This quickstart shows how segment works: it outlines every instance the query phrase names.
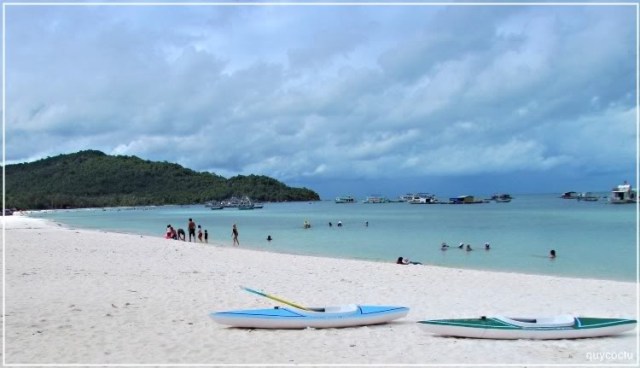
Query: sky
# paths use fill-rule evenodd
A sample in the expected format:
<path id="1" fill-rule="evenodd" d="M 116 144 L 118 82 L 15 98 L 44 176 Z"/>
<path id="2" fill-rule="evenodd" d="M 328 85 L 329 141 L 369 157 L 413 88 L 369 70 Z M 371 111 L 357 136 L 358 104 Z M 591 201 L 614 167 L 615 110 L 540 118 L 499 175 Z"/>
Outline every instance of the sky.
<path id="1" fill-rule="evenodd" d="M 127 6 L 84 5 L 38 6 L 5 5 L 5 163 L 11 164 L 90 149 L 114 155 L 133 155 L 146 160 L 174 162 L 194 170 L 212 172 L 225 177 L 254 174 L 270 176 L 291 186 L 312 188 L 325 200 L 340 195 L 366 196 L 374 193 L 393 198 L 405 193 L 430 192 L 440 197 L 497 193 L 560 193 L 566 191 L 607 191 L 626 180 L 637 186 L 638 105 L 637 84 L 637 7 L 620 5 L 440 6 L 285 5 Z"/>

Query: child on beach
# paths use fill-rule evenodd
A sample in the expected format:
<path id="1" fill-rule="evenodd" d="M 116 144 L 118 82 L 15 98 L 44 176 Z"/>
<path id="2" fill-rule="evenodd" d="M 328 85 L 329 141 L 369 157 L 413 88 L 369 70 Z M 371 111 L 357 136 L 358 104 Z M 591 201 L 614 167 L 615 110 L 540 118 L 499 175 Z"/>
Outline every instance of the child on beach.
<path id="1" fill-rule="evenodd" d="M 203 242 L 203 234 L 202 230 L 201 225 L 196 226 L 198 227 L 198 238 L 199 242 Z"/>

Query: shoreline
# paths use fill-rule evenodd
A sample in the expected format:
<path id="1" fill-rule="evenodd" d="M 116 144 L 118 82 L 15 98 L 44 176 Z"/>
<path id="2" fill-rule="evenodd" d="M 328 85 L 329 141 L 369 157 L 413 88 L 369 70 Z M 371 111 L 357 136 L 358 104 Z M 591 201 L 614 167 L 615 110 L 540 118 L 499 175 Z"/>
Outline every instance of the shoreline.
<path id="1" fill-rule="evenodd" d="M 445 364 L 587 364 L 638 363 L 638 331 L 597 339 L 542 341 L 521 340 L 503 341 L 446 338 L 426 333 L 414 322 L 425 319 L 474 317 L 499 314 L 515 316 L 565 314 L 599 317 L 638 318 L 638 284 L 630 282 L 575 278 L 450 268 L 437 266 L 401 266 L 392 263 L 276 253 L 268 251 L 188 242 L 175 243 L 164 238 L 67 228 L 52 221 L 25 216 L 3 217 L 4 237 L 6 312 L 6 364 L 275 364 L 279 365 L 330 364 L 440 365 Z M 240 291 L 240 284 L 312 306 L 335 305 L 347 303 L 407 306 L 411 309 L 408 316 L 393 323 L 367 327 L 319 330 L 251 330 L 227 328 L 212 321 L 207 314 L 212 311 L 265 307 L 275 305 L 272 301 Z M 624 351 L 632 355 L 632 361 L 594 360 L 593 353 Z"/>
<path id="2" fill-rule="evenodd" d="M 634 284 L 640 282 L 640 273 L 636 273 L 636 280 L 624 280 L 612 278 L 581 277 L 577 276 L 553 275 L 538 273 L 532 273 L 513 271 L 507 271 L 488 269 L 469 267 L 452 267 L 441 265 L 431 264 L 427 262 L 423 262 L 423 266 L 455 270 L 469 270 L 481 272 L 497 273 L 502 274 L 509 275 L 513 274 L 518 275 L 543 276 L 569 279 L 609 281 L 630 283 Z M 250 244 L 241 246 L 242 249 L 258 252 L 265 252 L 271 254 L 324 258 L 342 260 L 348 260 L 379 263 L 385 264 L 390 263 L 394 263 L 393 260 L 387 260 L 367 258 L 335 257 L 328 255 L 301 253 L 264 249 Z M 27 213 L 18 215 L 51 223 L 61 227 L 73 230 L 80 230 L 119 234 L 157 238 L 164 240 L 169 240 L 159 236 L 123 231 L 106 230 L 77 227 L 73 227 L 55 220 L 30 216 L 31 211 L 27 211 Z M 201 244 L 214 246 L 231 248 L 231 244 L 224 244 L 219 242 L 201 243 L 194 242 L 194 244 Z M 97 210 L 100 208 L 92 208 L 86 210 Z M 120 207 L 113 207 L 110 209 L 117 209 Z M 540 257 L 547 258 L 545 255 Z M 187 240 L 183 243 L 189 243 Z"/>

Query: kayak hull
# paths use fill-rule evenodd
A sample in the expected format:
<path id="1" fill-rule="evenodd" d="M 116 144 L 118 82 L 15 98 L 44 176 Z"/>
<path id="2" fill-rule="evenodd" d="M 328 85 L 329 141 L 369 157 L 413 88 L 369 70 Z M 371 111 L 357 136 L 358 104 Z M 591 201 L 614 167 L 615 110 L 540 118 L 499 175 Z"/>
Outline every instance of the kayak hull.
<path id="1" fill-rule="evenodd" d="M 328 328 L 351 327 L 386 323 L 407 315 L 409 308 L 397 306 L 368 306 L 350 305 L 320 308 L 309 308 L 312 310 L 306 310 L 293 307 L 276 307 L 269 309 L 258 309 L 215 312 L 209 314 L 212 319 L 218 323 L 234 327 L 249 328 L 280 329 Z"/>
<path id="2" fill-rule="evenodd" d="M 511 318 L 499 316 L 495 317 L 484 317 L 477 319 L 452 319 L 419 321 L 422 327 L 428 331 L 435 334 L 445 336 L 490 339 L 573 339 L 609 336 L 625 332 L 635 328 L 638 321 L 630 319 L 578 317 L 565 316 L 536 318 Z"/>

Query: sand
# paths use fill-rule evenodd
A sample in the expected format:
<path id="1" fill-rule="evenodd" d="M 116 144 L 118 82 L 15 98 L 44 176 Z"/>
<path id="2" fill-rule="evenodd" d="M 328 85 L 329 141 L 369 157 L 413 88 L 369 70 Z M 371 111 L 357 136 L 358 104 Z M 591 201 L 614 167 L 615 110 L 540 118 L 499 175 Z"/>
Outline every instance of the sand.
<path id="1" fill-rule="evenodd" d="M 568 314 L 588 316 L 638 318 L 638 289 L 636 283 L 466 270 L 420 265 L 402 266 L 397 264 L 270 253 L 212 244 L 205 245 L 145 236 L 73 229 L 40 219 L 12 215 L 5 218 L 4 248 L 5 264 L 5 347 L 3 359 L 6 364 L 184 364 L 223 364 L 290 365 L 323 364 L 383 365 L 504 364 L 528 365 L 535 364 L 638 364 L 638 330 L 617 336 L 593 339 L 546 341 L 519 340 L 505 341 L 450 338 L 432 335 L 420 328 L 416 321 L 427 319 L 502 315 L 517 316 Z M 208 312 L 235 309 L 270 307 L 276 302 L 240 290 L 240 285 L 256 288 L 308 306 L 351 304 L 407 305 L 411 309 L 407 317 L 392 323 L 368 327 L 316 330 L 257 330 L 228 328 L 208 318 Z"/>

